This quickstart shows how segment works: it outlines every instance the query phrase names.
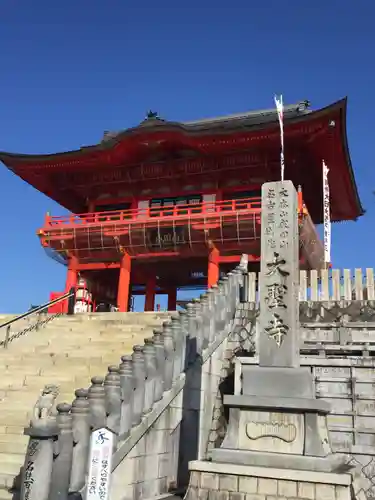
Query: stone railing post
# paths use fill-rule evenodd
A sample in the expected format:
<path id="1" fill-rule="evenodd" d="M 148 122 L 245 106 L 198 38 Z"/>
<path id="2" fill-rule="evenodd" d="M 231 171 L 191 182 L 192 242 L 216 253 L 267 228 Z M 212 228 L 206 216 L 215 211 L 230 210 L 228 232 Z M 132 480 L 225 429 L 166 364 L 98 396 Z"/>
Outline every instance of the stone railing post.
<path id="1" fill-rule="evenodd" d="M 173 366 L 173 381 L 177 380 L 183 370 L 183 366 L 182 353 L 183 346 L 182 329 L 179 316 L 175 314 L 171 319 L 171 325 L 172 333 L 175 349 L 174 361 Z"/>
<path id="2" fill-rule="evenodd" d="M 165 322 L 163 324 L 163 336 L 165 355 L 164 378 L 164 391 L 170 390 L 172 386 L 174 358 L 175 354 L 173 334 L 170 324 L 171 323 Z"/>
<path id="3" fill-rule="evenodd" d="M 219 294 L 218 299 L 219 309 L 218 313 L 219 319 L 219 323 L 222 327 L 222 329 L 224 329 L 226 324 L 227 310 L 226 298 L 225 293 L 225 283 L 221 278 L 218 283 L 218 290 Z"/>
<path id="4" fill-rule="evenodd" d="M 47 419 L 40 420 L 40 425 L 30 427 L 25 429 L 24 433 L 29 436 L 29 442 L 22 472 L 20 500 L 48 500 L 49 496 L 54 456 L 54 443 L 58 434 L 58 430 L 55 417 L 51 417 Z"/>
<path id="5" fill-rule="evenodd" d="M 88 397 L 90 412 L 90 421 L 91 429 L 96 429 L 106 427 L 106 416 L 107 418 L 105 403 L 105 395 L 103 383 L 104 383 L 104 377 L 94 376 L 91 380 L 92 384 L 88 391 Z"/>
<path id="6" fill-rule="evenodd" d="M 85 477 L 87 469 L 90 441 L 90 413 L 87 389 L 77 389 L 75 393 L 76 398 L 73 402 L 71 412 L 72 418 L 73 440 L 73 450 L 72 467 L 70 479 L 70 486 L 69 491 L 73 493 L 78 492 L 85 486 Z"/>
<path id="7" fill-rule="evenodd" d="M 224 302 L 224 307 L 225 323 L 227 323 L 227 321 L 230 316 L 231 310 L 232 310 L 232 306 L 230 292 L 230 283 L 228 275 L 226 276 L 225 276 L 221 279 L 221 283 L 223 292 Z"/>
<path id="8" fill-rule="evenodd" d="M 200 299 L 196 298 L 197 299 L 193 299 L 193 303 L 195 310 L 196 331 L 197 345 L 197 352 L 200 356 L 204 348 L 204 331 L 203 310 L 203 306 Z"/>
<path id="9" fill-rule="evenodd" d="M 198 350 L 197 341 L 198 341 L 197 336 L 196 306 L 192 303 L 187 303 L 187 320 L 188 342 L 188 347 L 186 355 L 187 361 L 188 366 L 195 361 Z"/>
<path id="10" fill-rule="evenodd" d="M 133 364 L 134 389 L 133 410 L 133 414 L 132 425 L 138 425 L 141 421 L 144 408 L 145 396 L 145 365 L 144 360 L 143 347 L 136 344 L 133 348 L 132 360 Z"/>
<path id="11" fill-rule="evenodd" d="M 162 331 L 157 329 L 153 331 L 153 341 L 155 349 L 156 363 L 155 393 L 155 400 L 156 402 L 162 399 L 163 395 L 164 387 L 164 380 L 163 382 L 164 375 L 165 359 L 166 361 L 165 354 L 164 345 Z"/>
<path id="12" fill-rule="evenodd" d="M 132 356 L 126 355 L 121 357 L 122 362 L 119 368 L 121 392 L 121 410 L 120 433 L 121 438 L 126 438 L 129 434 L 132 426 L 133 418 L 134 379 L 133 372 L 133 367 Z"/>
<path id="13" fill-rule="evenodd" d="M 71 473 L 72 469 L 73 449 L 73 435 L 72 424 L 71 405 L 66 403 L 62 403 L 57 405 L 58 414 L 56 420 L 58 431 L 58 438 L 54 445 L 54 454 L 55 456 L 53 464 L 49 500 L 67 500 L 69 492 Z"/>
<path id="14" fill-rule="evenodd" d="M 104 383 L 105 402 L 107 418 L 107 428 L 113 432 L 118 437 L 120 431 L 121 413 L 121 394 L 120 371 L 118 366 L 113 365 L 108 367 L 108 372 L 105 378 Z"/>
<path id="15" fill-rule="evenodd" d="M 156 351 L 153 340 L 152 338 L 145 338 L 144 341 L 144 346 L 143 351 L 144 355 L 145 371 L 146 376 L 145 383 L 145 394 L 143 412 L 145 414 L 150 412 L 155 401 L 155 387 L 157 371 L 156 358 Z"/>
<path id="16" fill-rule="evenodd" d="M 244 273 L 240 266 L 237 266 L 235 270 L 234 271 L 235 279 L 237 284 L 235 292 L 237 304 L 240 298 L 240 291 L 244 284 Z"/>
<path id="17" fill-rule="evenodd" d="M 216 335 L 215 314 L 215 302 L 214 304 L 215 296 L 214 298 L 215 291 L 211 288 L 209 289 L 208 289 L 206 294 L 207 300 L 207 312 L 208 332 L 209 337 L 208 339 L 210 345 L 212 341 L 213 341 Z"/>
<path id="18" fill-rule="evenodd" d="M 181 310 L 178 312 L 181 326 L 182 344 L 181 352 L 182 352 L 181 368 L 181 372 L 185 371 L 187 367 L 188 361 L 188 356 L 187 351 L 188 353 L 189 340 L 188 323 L 187 310 Z"/>
<path id="19" fill-rule="evenodd" d="M 202 294 L 200 297 L 201 311 L 201 327 L 202 337 L 203 343 L 201 348 L 206 349 L 209 344 L 210 333 L 209 328 L 209 322 L 210 324 L 209 317 L 208 302 L 208 298 L 206 294 Z"/>

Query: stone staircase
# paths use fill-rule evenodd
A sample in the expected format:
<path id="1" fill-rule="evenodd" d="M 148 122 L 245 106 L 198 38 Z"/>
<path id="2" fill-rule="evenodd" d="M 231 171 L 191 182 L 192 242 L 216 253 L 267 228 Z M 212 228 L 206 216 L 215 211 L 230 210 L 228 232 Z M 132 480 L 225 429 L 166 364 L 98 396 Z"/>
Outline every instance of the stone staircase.
<path id="1" fill-rule="evenodd" d="M 45 384 L 56 384 L 60 391 L 57 402 L 74 400 L 74 390 L 80 387 L 87 388 L 90 384 L 90 378 L 95 375 L 105 375 L 109 364 L 119 364 L 122 355 L 131 353 L 133 345 L 142 344 L 145 338 L 152 336 L 153 329 L 159 327 L 169 318 L 169 313 L 154 313 L 97 313 L 89 315 L 61 316 L 40 330 L 32 331 L 10 343 L 7 349 L 0 349 L 0 361 L 2 368 L 0 383 L 0 500 L 10 499 L 13 495 L 9 491 L 13 486 L 23 464 L 28 441 L 28 437 L 23 435 L 24 427 L 28 425 L 33 408 Z"/>

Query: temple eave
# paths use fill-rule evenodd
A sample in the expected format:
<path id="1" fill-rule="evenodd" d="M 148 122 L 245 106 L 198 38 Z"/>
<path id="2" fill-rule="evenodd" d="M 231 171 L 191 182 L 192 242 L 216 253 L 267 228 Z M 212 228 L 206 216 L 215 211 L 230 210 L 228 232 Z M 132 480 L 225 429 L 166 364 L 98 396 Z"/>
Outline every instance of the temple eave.
<path id="1" fill-rule="evenodd" d="M 197 139 L 202 138 L 208 141 L 213 139 L 220 140 L 221 136 L 226 137 L 246 133 L 252 135 L 260 132 L 264 134 L 278 127 L 276 113 L 271 119 L 265 115 L 259 114 L 258 122 L 255 121 L 256 112 L 249 121 L 245 114 L 240 118 L 230 118 L 226 121 L 214 120 L 210 121 L 202 120 L 202 125 L 198 128 L 199 121 L 191 123 L 163 122 L 162 124 L 152 125 L 146 127 L 142 125 L 124 130 L 97 144 L 70 151 L 47 154 L 27 154 L 7 152 L 0 152 L 0 160 L 9 168 L 16 172 L 18 167 L 37 168 L 49 167 L 56 168 L 62 168 L 71 166 L 71 162 L 83 160 L 93 160 L 96 155 L 100 156 L 103 152 L 107 153 L 123 141 L 141 141 L 144 136 L 157 141 L 159 135 L 165 136 L 172 135 L 177 142 L 185 143 L 188 136 Z M 345 98 L 337 102 L 319 110 L 304 113 L 285 120 L 285 133 L 287 134 L 290 127 L 304 123 L 310 123 L 336 113 L 341 110 L 345 112 L 347 99 Z"/>

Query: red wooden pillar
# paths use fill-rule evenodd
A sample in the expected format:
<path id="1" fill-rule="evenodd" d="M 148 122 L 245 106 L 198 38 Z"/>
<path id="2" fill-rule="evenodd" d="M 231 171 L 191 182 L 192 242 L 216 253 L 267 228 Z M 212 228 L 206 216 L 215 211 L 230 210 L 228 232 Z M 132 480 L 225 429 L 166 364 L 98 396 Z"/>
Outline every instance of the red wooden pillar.
<path id="1" fill-rule="evenodd" d="M 177 308 L 177 288 L 175 287 L 168 289 L 168 311 L 175 311 Z"/>
<path id="2" fill-rule="evenodd" d="M 152 277 L 149 277 L 146 283 L 146 287 L 145 306 L 145 311 L 154 311 L 155 305 L 155 295 L 156 281 L 156 277 L 154 276 L 150 276 Z"/>
<path id="3" fill-rule="evenodd" d="M 73 255 L 69 257 L 68 264 L 67 274 L 65 288 L 65 293 L 69 292 L 71 289 L 76 287 L 78 278 L 78 261 L 77 257 Z M 68 300 L 66 300 L 62 301 L 64 302 L 63 309 L 65 313 L 68 311 Z"/>
<path id="4" fill-rule="evenodd" d="M 68 261 L 68 265 L 67 276 L 66 280 L 65 291 L 68 292 L 71 288 L 76 286 L 77 284 L 78 272 L 77 267 L 78 269 L 78 260 L 76 256 L 71 256 Z"/>
<path id="5" fill-rule="evenodd" d="M 212 248 L 210 251 L 208 261 L 208 271 L 207 282 L 208 288 L 210 288 L 218 282 L 219 278 L 219 252 L 216 248 Z"/>
<path id="6" fill-rule="evenodd" d="M 130 255 L 126 253 L 121 257 L 120 268 L 117 298 L 117 307 L 120 312 L 128 312 L 129 296 L 130 284 L 131 264 L 131 260 Z"/>

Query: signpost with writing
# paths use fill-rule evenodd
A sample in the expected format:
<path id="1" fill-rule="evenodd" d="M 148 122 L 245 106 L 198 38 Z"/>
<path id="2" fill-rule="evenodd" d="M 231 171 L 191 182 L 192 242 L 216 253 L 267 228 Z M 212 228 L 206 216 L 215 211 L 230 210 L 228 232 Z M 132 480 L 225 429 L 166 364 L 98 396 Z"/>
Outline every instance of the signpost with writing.
<path id="1" fill-rule="evenodd" d="M 297 193 L 291 181 L 267 183 L 262 186 L 262 222 L 260 293 L 260 333 L 259 362 L 261 366 L 299 367 L 298 312 L 298 302 L 296 294 L 298 290 L 299 247 L 298 234 Z"/>
<path id="2" fill-rule="evenodd" d="M 86 500 L 109 500 L 109 494 L 112 454 L 113 452 L 114 436 L 113 432 L 106 428 L 100 428 L 92 433 L 91 439 L 89 463 L 89 469 L 86 496 Z"/>

